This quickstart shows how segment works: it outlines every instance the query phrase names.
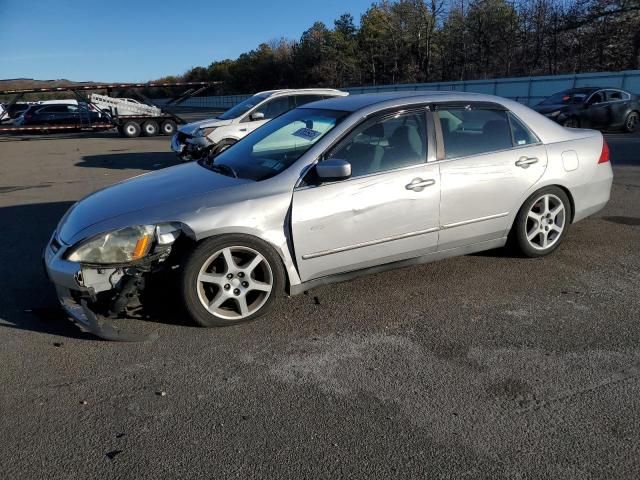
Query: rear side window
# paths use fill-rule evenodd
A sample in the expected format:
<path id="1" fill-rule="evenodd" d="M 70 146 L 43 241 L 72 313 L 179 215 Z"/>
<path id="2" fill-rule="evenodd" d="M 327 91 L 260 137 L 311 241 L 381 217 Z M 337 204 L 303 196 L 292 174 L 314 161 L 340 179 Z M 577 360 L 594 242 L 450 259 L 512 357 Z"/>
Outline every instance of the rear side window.
<path id="1" fill-rule="evenodd" d="M 517 147 L 522 146 L 536 144 L 541 142 L 536 135 L 530 130 L 512 113 L 508 111 L 508 116 L 511 128 L 513 139 L 513 146 Z"/>
<path id="2" fill-rule="evenodd" d="M 446 158 L 454 158 L 480 154 L 513 148 L 513 142 L 510 121 L 506 111 L 486 109 L 444 108 L 437 111 L 443 135 L 443 139 Z"/>

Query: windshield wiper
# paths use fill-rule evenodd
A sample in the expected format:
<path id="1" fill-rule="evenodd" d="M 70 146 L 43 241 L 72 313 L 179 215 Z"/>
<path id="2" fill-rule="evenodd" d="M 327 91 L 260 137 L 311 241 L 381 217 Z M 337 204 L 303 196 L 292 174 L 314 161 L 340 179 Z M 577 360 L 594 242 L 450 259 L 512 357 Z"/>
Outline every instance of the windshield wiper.
<path id="1" fill-rule="evenodd" d="M 237 173 L 232 167 L 225 164 L 221 164 L 211 163 L 212 164 L 208 165 L 209 169 L 217 173 L 220 173 L 224 175 L 231 176 L 234 178 L 239 178 Z"/>

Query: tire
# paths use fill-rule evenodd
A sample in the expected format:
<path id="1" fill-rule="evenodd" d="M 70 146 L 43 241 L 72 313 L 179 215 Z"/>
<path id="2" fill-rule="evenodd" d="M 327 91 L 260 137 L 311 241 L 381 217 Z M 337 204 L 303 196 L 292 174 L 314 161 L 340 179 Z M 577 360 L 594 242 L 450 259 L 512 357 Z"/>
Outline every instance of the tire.
<path id="1" fill-rule="evenodd" d="M 134 138 L 139 136 L 141 132 L 140 125 L 136 122 L 132 121 L 128 121 L 122 125 L 122 132 L 125 137 L 130 138 Z"/>
<path id="2" fill-rule="evenodd" d="M 563 121 L 562 125 L 567 128 L 580 128 L 580 123 L 578 119 L 574 117 L 571 117 Z"/>
<path id="3" fill-rule="evenodd" d="M 558 187 L 552 186 L 540 189 L 530 196 L 523 204 L 516 217 L 512 230 L 515 245 L 524 256 L 535 258 L 548 255 L 558 248 L 567 233 L 572 216 L 571 203 L 566 193 Z"/>
<path id="4" fill-rule="evenodd" d="M 170 136 L 174 134 L 175 134 L 177 127 L 176 123 L 174 121 L 170 120 L 166 120 L 164 121 L 163 121 L 160 127 L 160 131 L 162 135 L 165 135 Z"/>
<path id="5" fill-rule="evenodd" d="M 145 121 L 142 125 L 142 131 L 144 135 L 144 136 L 151 137 L 158 135 L 159 131 L 159 127 L 157 122 L 153 120 L 147 120 L 149 121 Z"/>
<path id="6" fill-rule="evenodd" d="M 216 327 L 233 325 L 254 320 L 265 315 L 272 307 L 277 298 L 281 296 L 285 286 L 285 272 L 279 255 L 264 241 L 245 235 L 236 234 L 232 235 L 214 237 L 199 244 L 188 257 L 181 272 L 180 281 L 180 291 L 187 311 L 197 325 L 208 327 Z M 231 260 L 234 264 L 229 266 Z"/>
<path id="7" fill-rule="evenodd" d="M 214 157 L 221 153 L 232 145 L 238 142 L 236 141 L 238 140 L 230 139 L 222 139 L 211 152 L 210 157 Z"/>
<path id="8" fill-rule="evenodd" d="M 628 133 L 633 133 L 637 131 L 640 124 L 640 113 L 635 111 L 630 112 L 625 121 L 624 131 Z"/>

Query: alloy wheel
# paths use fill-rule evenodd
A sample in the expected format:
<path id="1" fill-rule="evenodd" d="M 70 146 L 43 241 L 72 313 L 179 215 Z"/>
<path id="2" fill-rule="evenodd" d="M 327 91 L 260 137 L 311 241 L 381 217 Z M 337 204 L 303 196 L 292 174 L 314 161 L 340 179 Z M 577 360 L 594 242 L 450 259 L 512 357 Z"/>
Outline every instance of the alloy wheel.
<path id="1" fill-rule="evenodd" d="M 526 222 L 526 234 L 527 240 L 532 247 L 537 250 L 545 250 L 553 246 L 560 238 L 565 227 L 566 221 L 566 210 L 564 204 L 560 198 L 552 194 L 545 194 L 536 199 L 527 215 Z"/>
<path id="2" fill-rule="evenodd" d="M 633 113 L 629 115 L 627 119 L 626 126 L 627 131 L 631 132 L 635 132 L 638 122 L 638 115 L 634 113 Z"/>
<path id="3" fill-rule="evenodd" d="M 198 297 L 203 306 L 214 316 L 227 320 L 243 320 L 258 311 L 266 302 L 271 294 L 273 287 L 273 273 L 271 267 L 265 257 L 254 249 L 243 246 L 232 246 L 220 249 L 208 258 L 201 267 L 197 279 L 197 286 Z"/>

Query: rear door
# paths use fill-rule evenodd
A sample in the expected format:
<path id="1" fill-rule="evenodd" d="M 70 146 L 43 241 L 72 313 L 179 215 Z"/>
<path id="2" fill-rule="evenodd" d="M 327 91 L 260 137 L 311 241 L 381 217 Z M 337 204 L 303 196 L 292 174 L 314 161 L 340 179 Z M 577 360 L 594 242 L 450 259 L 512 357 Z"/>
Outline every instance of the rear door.
<path id="1" fill-rule="evenodd" d="M 618 127 L 624 125 L 628 111 L 630 99 L 630 95 L 619 90 L 606 90 L 606 98 L 610 107 L 611 117 L 608 127 Z"/>
<path id="2" fill-rule="evenodd" d="M 436 117 L 441 127 L 445 158 L 440 163 L 441 186 L 439 251 L 502 238 L 510 226 L 509 222 L 532 187 L 543 174 L 547 164 L 546 149 L 529 129 L 511 113 L 501 108 L 469 105 L 464 107 L 443 105 L 437 106 Z"/>
<path id="3" fill-rule="evenodd" d="M 332 274 L 355 270 L 431 253 L 437 249 L 440 182 L 437 162 L 426 162 L 434 145 L 426 140 L 427 111 L 423 108 L 417 111 L 399 112 L 364 121 L 324 157 L 347 160 L 352 165 L 352 177 L 341 181 L 319 184 L 313 181 L 312 172 L 306 182 L 294 190 L 291 223 L 297 263 L 301 278 L 305 281 Z"/>

